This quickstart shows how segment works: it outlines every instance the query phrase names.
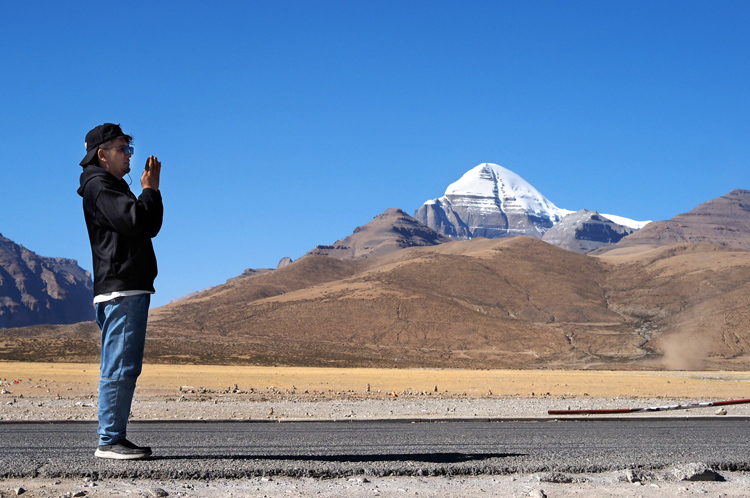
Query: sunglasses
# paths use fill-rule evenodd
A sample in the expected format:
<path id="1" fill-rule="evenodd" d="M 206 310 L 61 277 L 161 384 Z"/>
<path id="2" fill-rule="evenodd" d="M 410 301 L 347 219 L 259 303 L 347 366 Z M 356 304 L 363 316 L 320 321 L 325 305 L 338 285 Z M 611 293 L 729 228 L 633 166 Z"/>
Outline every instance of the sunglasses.
<path id="1" fill-rule="evenodd" d="M 106 148 L 101 148 L 104 150 L 121 150 L 124 154 L 129 155 L 133 155 L 134 153 L 134 148 L 131 146 L 127 145 L 123 145 L 121 146 Z"/>

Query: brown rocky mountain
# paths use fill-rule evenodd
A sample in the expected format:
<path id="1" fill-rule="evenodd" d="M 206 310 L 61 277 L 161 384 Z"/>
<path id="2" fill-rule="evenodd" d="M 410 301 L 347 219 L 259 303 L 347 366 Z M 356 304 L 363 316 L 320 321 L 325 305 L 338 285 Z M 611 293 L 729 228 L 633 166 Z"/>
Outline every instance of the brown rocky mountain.
<path id="1" fill-rule="evenodd" d="M 593 257 L 569 252 L 528 236 L 508 239 L 481 239 L 401 250 L 379 258 L 344 261 L 312 255 L 274 272 L 246 279 L 195 299 L 153 310 L 151 351 L 166 358 L 173 350 L 204 361 L 322 365 L 461 367 L 657 368 L 664 365 L 677 367 L 716 366 L 745 369 L 750 342 L 750 252 L 709 245 L 675 245 L 628 256 Z"/>
<path id="2" fill-rule="evenodd" d="M 594 254 L 603 254 L 611 251 L 624 252 L 648 249 L 678 243 L 705 243 L 750 250 L 750 191 L 737 189 L 723 196 L 700 205 L 688 213 L 680 214 L 669 220 L 650 223 L 640 230 L 624 238 L 617 243 L 596 250 Z"/>
<path id="3" fill-rule="evenodd" d="M 572 253 L 533 238 L 521 237 L 509 239 L 481 239 L 401 250 L 379 258 L 343 261 L 321 256 L 307 256 L 282 269 L 220 288 L 207 295 L 153 311 L 151 351 L 195 348 L 191 356 L 209 355 L 202 359 L 238 362 L 331 365 L 458 367 L 658 367 L 665 359 L 680 367 L 701 360 L 727 368 L 743 364 L 750 352 L 750 284 L 750 253 L 709 245 L 676 245 L 629 256 L 598 258 Z"/>
<path id="4" fill-rule="evenodd" d="M 446 242 L 450 239 L 439 234 L 432 229 L 421 223 L 401 210 L 391 208 L 376 217 L 366 225 L 356 228 L 352 234 L 341 240 L 337 241 L 332 245 L 320 245 L 306 254 L 309 255 L 320 255 L 343 259 L 371 258 L 384 255 L 394 251 L 408 247 L 421 246 L 430 246 Z"/>
<path id="5" fill-rule="evenodd" d="M 94 319 L 93 304 L 93 285 L 90 274 L 78 266 L 75 260 L 60 258 L 42 257 L 4 237 L 0 233 L 0 328 L 20 327 L 39 324 L 68 324 Z"/>
<path id="6" fill-rule="evenodd" d="M 599 214 L 595 211 L 582 210 L 568 215 L 543 234 L 542 240 L 571 251 L 584 254 L 606 245 L 616 243 L 624 237 L 633 233 L 635 229 L 620 225 Z"/>
<path id="7" fill-rule="evenodd" d="M 235 364 L 268 364 L 332 366 L 510 368 L 633 368 L 746 369 L 750 345 L 750 252 L 716 245 L 678 244 L 632 254 L 608 254 L 598 257 L 569 252 L 529 236 L 499 239 L 478 239 L 401 250 L 380 257 L 345 260 L 316 255 L 307 256 L 275 271 L 228 282 L 193 298 L 152 310 L 147 347 L 147 361 Z M 96 360 L 98 345 L 94 324 L 89 329 L 35 328 L 29 336 L 17 330 L 0 334 L 0 359 L 27 358 L 32 350 L 38 359 Z"/>

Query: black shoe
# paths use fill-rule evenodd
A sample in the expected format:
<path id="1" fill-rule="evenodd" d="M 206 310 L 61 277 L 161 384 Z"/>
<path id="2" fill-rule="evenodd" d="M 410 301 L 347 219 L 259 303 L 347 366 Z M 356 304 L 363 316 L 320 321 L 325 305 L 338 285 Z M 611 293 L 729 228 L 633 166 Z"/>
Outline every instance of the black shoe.
<path id="1" fill-rule="evenodd" d="M 126 439 L 122 439 L 113 444 L 107 445 L 99 445 L 95 452 L 95 456 L 101 458 L 125 460 L 148 459 L 152 453 L 151 447 L 140 447 L 132 443 Z"/>

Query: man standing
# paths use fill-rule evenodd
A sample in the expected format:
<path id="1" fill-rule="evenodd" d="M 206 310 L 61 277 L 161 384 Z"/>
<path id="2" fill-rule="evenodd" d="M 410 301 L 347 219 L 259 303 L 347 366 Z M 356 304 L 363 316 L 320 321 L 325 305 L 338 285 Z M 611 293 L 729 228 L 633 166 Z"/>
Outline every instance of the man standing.
<path id="1" fill-rule="evenodd" d="M 133 153 L 132 137 L 123 133 L 119 125 L 106 123 L 92 129 L 86 136 L 86 155 L 80 164 L 83 168 L 78 193 L 83 199 L 83 208 L 92 251 L 94 274 L 94 299 L 97 321 L 102 333 L 98 411 L 99 423 L 99 444 L 94 456 L 115 459 L 144 459 L 151 455 L 150 447 L 139 447 L 126 439 L 126 429 L 137 379 L 142 369 L 150 295 L 154 292 L 153 283 L 157 274 L 157 265 L 151 239 L 157 235 L 162 225 L 163 207 L 159 186 L 161 164 L 154 155 L 148 158 L 141 179 L 142 193 L 137 199 L 123 178 L 130 170 L 130 159 Z"/>

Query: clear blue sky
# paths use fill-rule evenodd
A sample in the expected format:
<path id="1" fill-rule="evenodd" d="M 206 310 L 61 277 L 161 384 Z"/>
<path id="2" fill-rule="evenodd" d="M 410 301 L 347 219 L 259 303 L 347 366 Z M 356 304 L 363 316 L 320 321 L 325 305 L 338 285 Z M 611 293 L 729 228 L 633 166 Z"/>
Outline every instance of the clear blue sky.
<path id="1" fill-rule="evenodd" d="M 316 245 L 334 243 L 391 206 L 413 213 L 424 201 L 442 196 L 447 186 L 480 162 L 495 162 L 518 173 L 560 208 L 596 210 L 640 220 L 664 220 L 737 188 L 750 188 L 750 1 L 664 1 L 245 1 L 39 2 L 0 2 L 0 203 L 0 233 L 41 255 L 73 258 L 90 271 L 91 257 L 77 188 L 86 131 L 103 122 L 116 122 L 136 138 L 131 189 L 140 194 L 140 173 L 149 153 L 161 159 L 165 223 L 155 242 L 160 270 L 153 305 L 223 282 L 250 267 L 274 267 L 284 255 L 296 259 Z"/>

